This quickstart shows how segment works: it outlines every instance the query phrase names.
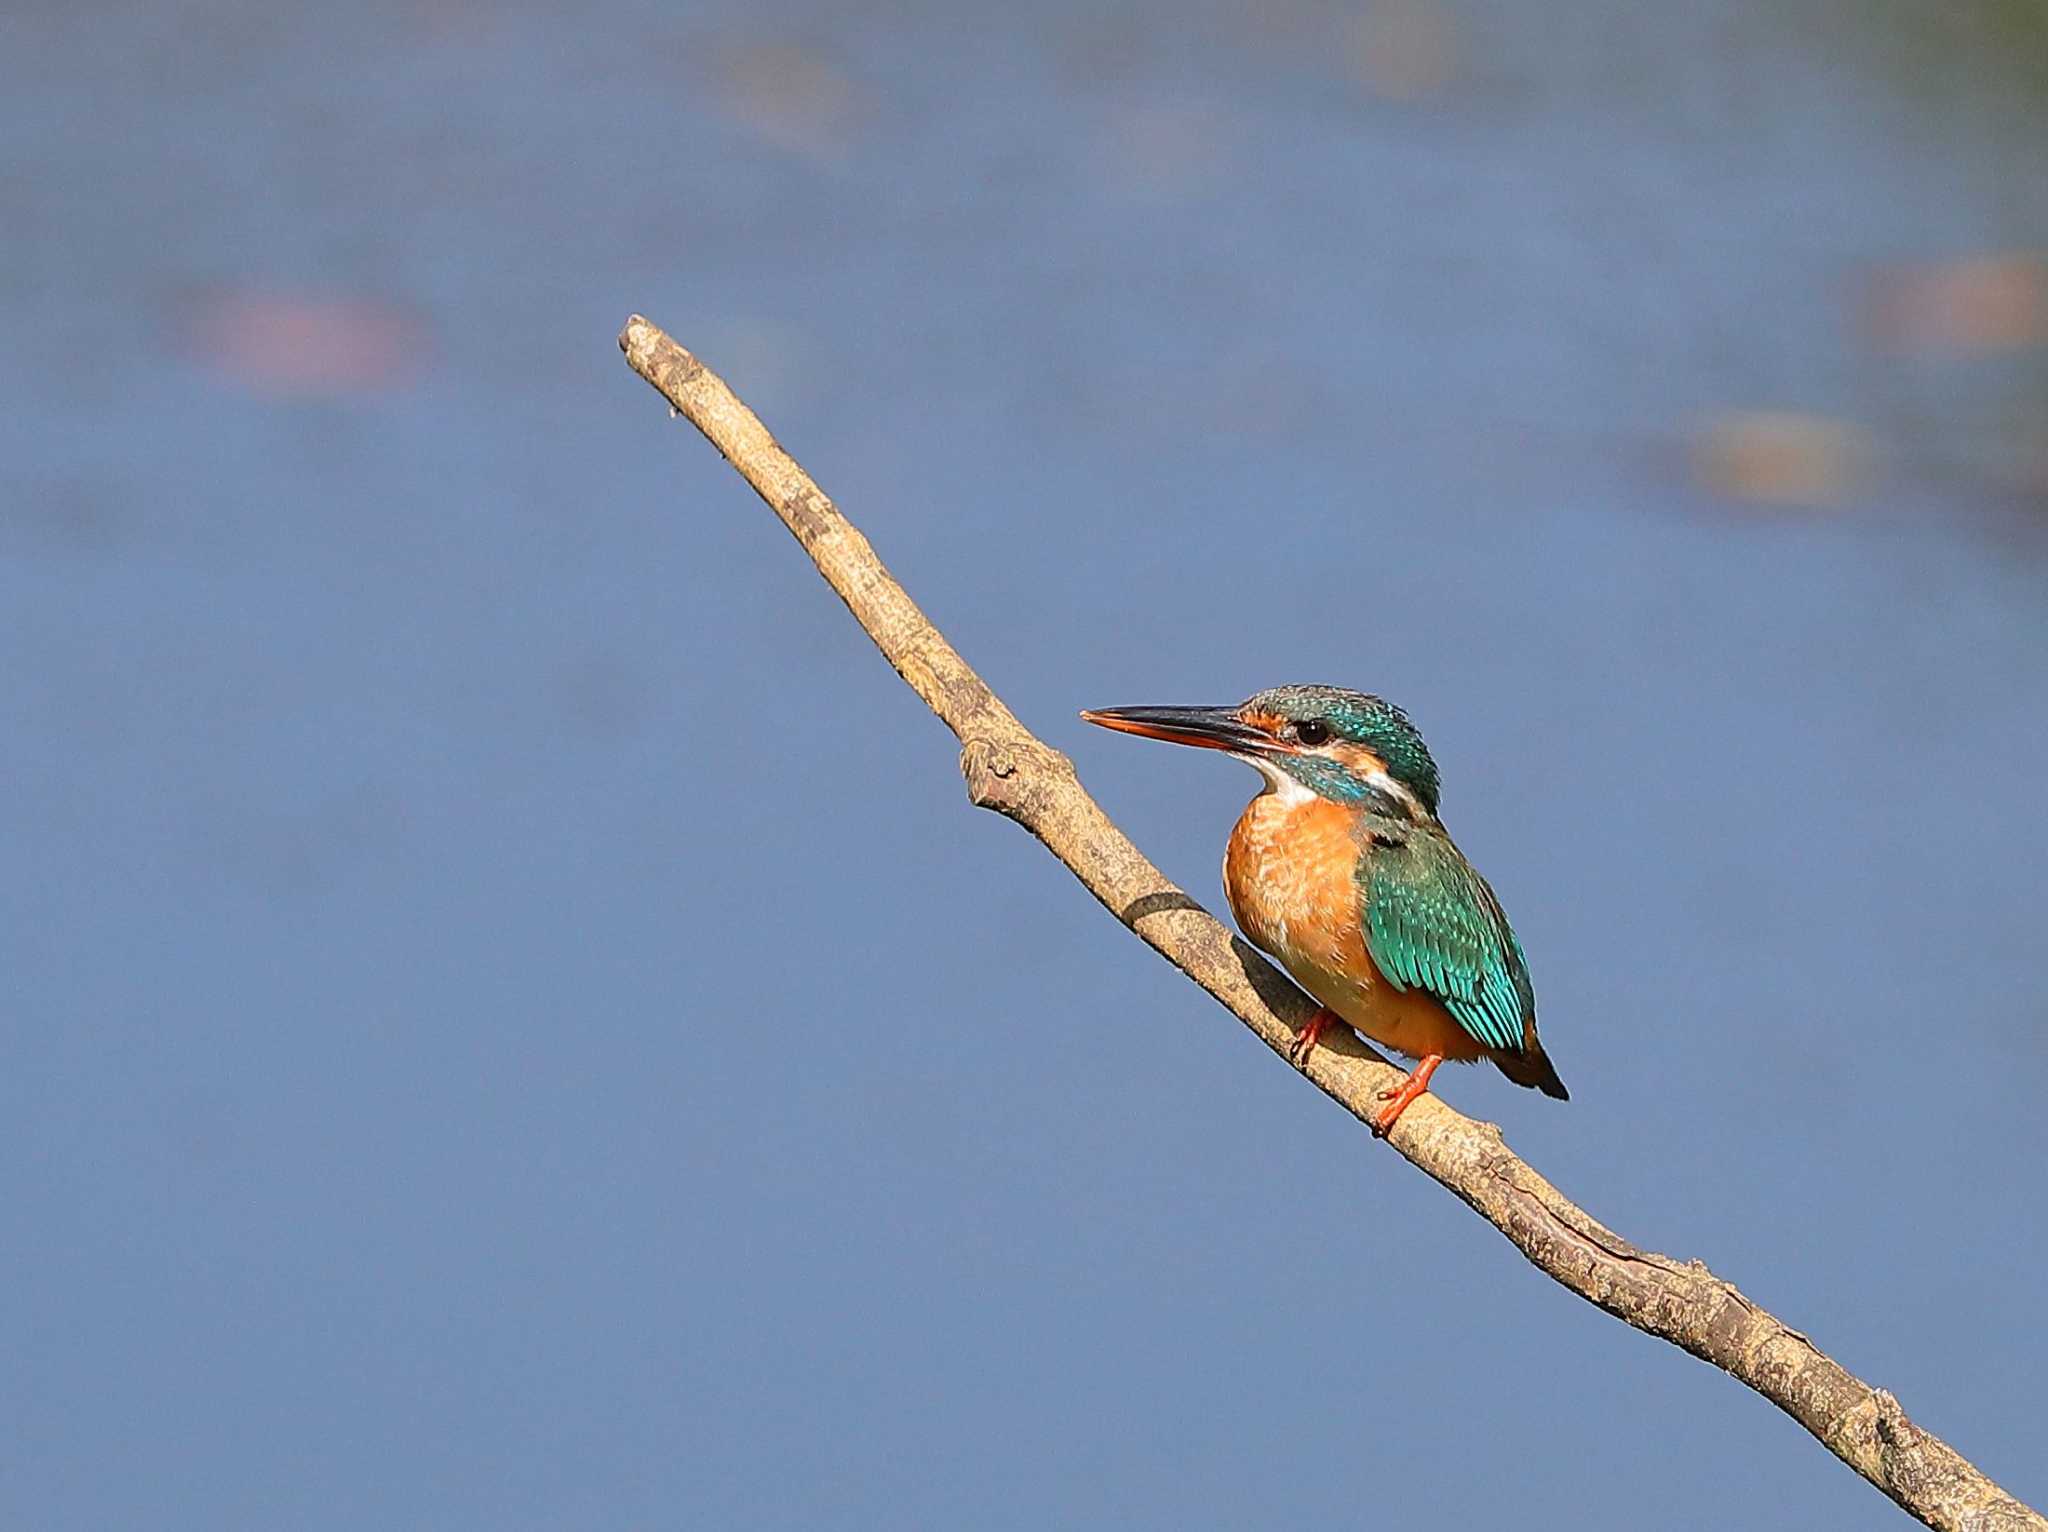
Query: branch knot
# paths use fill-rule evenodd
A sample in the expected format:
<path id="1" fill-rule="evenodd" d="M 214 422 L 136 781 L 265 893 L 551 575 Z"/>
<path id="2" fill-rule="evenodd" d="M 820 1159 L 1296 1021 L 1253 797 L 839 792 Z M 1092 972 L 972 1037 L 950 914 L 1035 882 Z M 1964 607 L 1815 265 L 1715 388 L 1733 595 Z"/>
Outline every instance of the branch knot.
<path id="1" fill-rule="evenodd" d="M 1000 740 L 970 735 L 962 744 L 960 765 L 971 802 L 1029 825 L 1063 775 L 1072 777 L 1071 763 L 1064 757 L 1033 740 Z"/>

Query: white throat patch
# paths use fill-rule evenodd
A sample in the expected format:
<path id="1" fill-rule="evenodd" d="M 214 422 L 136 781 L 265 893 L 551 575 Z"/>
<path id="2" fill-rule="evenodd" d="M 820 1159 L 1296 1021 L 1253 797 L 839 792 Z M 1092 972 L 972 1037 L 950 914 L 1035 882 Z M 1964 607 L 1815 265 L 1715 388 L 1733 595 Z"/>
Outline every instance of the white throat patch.
<path id="1" fill-rule="evenodd" d="M 1257 769 L 1267 784 L 1265 792 L 1277 796 L 1284 805 L 1291 807 L 1318 797 L 1313 791 L 1267 759 L 1250 755 L 1242 755 L 1237 757 Z"/>
<path id="2" fill-rule="evenodd" d="M 1316 793 L 1269 759 L 1242 753 L 1236 757 L 1255 768 L 1266 781 L 1265 792 L 1276 796 L 1285 806 L 1292 807 L 1318 797 Z M 1411 789 L 1384 771 L 1374 771 L 1364 779 L 1372 788 L 1398 803 L 1407 810 L 1411 818 L 1422 820 L 1428 817 L 1421 802 Z"/>

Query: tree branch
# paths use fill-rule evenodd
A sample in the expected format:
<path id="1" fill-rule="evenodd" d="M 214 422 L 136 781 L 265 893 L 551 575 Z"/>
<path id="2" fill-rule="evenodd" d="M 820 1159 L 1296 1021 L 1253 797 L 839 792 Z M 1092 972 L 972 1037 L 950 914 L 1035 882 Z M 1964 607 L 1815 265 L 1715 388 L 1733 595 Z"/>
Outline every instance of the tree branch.
<path id="1" fill-rule="evenodd" d="M 1071 761 L 1027 731 L 920 611 L 859 532 L 720 379 L 657 327 L 635 315 L 618 338 L 628 363 L 709 439 L 787 526 L 893 667 L 957 736 L 970 800 L 1016 821 L 1047 846 L 1115 917 L 1229 1009 L 1281 1057 L 1316 1004 L 1152 866 L 1081 787 Z M 1664 1339 L 1719 1368 L 1781 1408 L 1843 1461 L 1929 1527 L 1980 1532 L 2048 1532 L 2048 1521 L 2006 1493 L 1940 1439 L 1914 1426 L 1891 1393 L 1868 1386 L 1706 1267 L 1639 1249 L 1592 1218 L 1505 1146 L 1498 1126 L 1467 1118 L 1427 1094 L 1402 1114 L 1389 1140 L 1394 1149 L 1488 1220 L 1550 1278 L 1639 1330 Z M 1304 1074 L 1327 1095 L 1363 1122 L 1402 1072 L 1341 1028 L 1311 1053 Z"/>

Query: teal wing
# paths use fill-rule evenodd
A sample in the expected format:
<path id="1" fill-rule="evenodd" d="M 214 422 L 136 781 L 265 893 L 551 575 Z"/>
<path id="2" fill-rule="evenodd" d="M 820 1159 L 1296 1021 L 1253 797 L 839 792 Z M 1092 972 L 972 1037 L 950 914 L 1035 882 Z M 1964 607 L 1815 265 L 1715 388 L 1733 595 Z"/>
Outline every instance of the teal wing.
<path id="1" fill-rule="evenodd" d="M 1522 950 L 1492 889 L 1441 833 L 1418 833 L 1393 844 L 1376 846 L 1360 873 L 1367 939 L 1372 957 L 1386 979 L 1401 990 L 1419 989 L 1436 996 L 1466 1033 L 1490 1049 L 1521 1052 L 1526 1024 L 1534 1020 L 1534 997 Z"/>

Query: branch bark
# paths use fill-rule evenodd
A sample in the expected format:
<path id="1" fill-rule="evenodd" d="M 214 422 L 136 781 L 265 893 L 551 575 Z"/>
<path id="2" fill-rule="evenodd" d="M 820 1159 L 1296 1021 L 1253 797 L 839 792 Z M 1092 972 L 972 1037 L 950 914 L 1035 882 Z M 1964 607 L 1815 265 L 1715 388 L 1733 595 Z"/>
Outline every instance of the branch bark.
<path id="1" fill-rule="evenodd" d="M 1235 1014 L 1280 1057 L 1316 1008 L 1288 979 L 1152 866 L 1083 789 L 1070 760 L 1029 732 L 924 616 L 858 531 L 723 382 L 660 329 L 636 314 L 618 337 L 628 363 L 709 439 L 785 524 L 893 667 L 961 741 L 961 765 L 971 802 L 1012 819 L 1041 841 L 1116 918 Z M 1925 1525 L 1960 1532 L 2048 1532 L 2048 1520 L 2002 1490 L 1942 1440 L 1914 1425 L 1891 1393 L 1869 1386 L 1702 1264 L 1642 1250 L 1598 1222 L 1506 1147 L 1497 1125 L 1469 1119 L 1428 1094 L 1403 1113 L 1388 1140 L 1395 1150 L 1498 1228 L 1533 1264 L 1563 1286 L 1643 1332 L 1665 1339 L 1727 1373 L 1781 1408 L 1838 1457 Z M 1310 1054 L 1304 1073 L 1320 1090 L 1363 1122 L 1403 1072 L 1339 1028 Z"/>

